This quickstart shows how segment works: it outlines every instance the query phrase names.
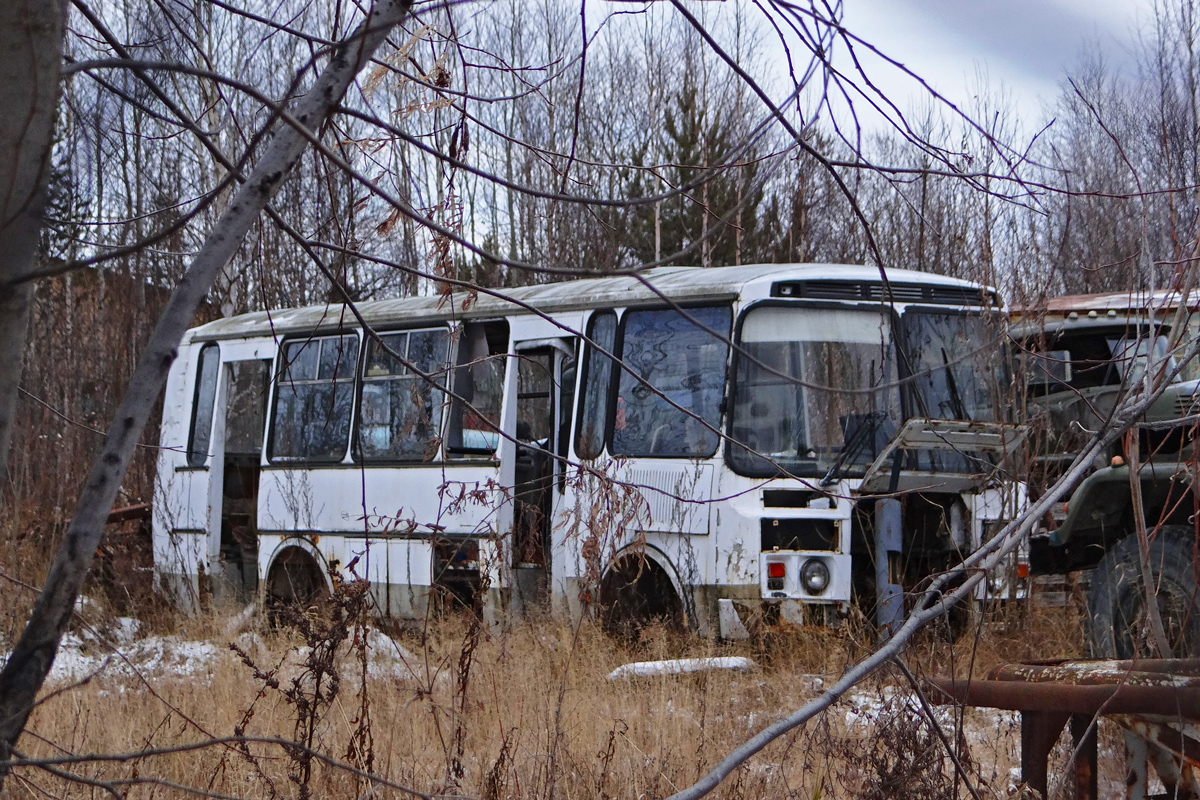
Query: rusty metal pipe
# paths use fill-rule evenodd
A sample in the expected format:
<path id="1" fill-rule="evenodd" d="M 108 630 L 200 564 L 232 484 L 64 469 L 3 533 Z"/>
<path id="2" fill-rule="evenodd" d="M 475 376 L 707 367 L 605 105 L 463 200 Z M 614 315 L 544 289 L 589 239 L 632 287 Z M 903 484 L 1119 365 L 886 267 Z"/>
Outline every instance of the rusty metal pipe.
<path id="1" fill-rule="evenodd" d="M 1141 685 L 1115 682 L 1104 685 L 1085 685 L 1014 680 L 979 680 L 927 679 L 930 702 L 944 705 L 952 702 L 968 705 L 1020 711 L 1051 711 L 1074 714 L 1095 714 L 1103 709 L 1104 714 L 1149 714 L 1195 720 L 1200 718 L 1200 685 L 1188 686 Z"/>
<path id="2" fill-rule="evenodd" d="M 1197 678 L 1196 685 L 1200 685 L 1200 659 L 1143 659 L 1139 660 L 1078 660 L 1038 663 L 1006 664 L 994 668 L 987 676 L 991 680 L 1028 682 L 1117 683 L 1129 680 L 1130 676 L 1138 676 L 1138 682 L 1148 683 L 1169 681 L 1181 678 Z"/>

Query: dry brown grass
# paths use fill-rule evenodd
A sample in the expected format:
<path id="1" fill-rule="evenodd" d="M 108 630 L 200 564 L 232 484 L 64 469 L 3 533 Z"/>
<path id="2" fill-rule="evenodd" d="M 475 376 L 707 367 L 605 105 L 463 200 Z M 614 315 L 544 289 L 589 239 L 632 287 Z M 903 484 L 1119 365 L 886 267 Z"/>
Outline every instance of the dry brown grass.
<path id="1" fill-rule="evenodd" d="M 364 686 L 353 640 L 341 646 L 335 665 L 339 685 L 327 706 L 318 707 L 313 749 L 419 791 L 486 799 L 660 798 L 694 781 L 748 736 L 802 704 L 873 647 L 871 626 L 853 617 L 838 631 L 814 628 L 762 629 L 750 643 L 724 644 L 654 628 L 634 643 L 616 641 L 586 622 L 576 627 L 551 618 L 514 624 L 501 631 L 482 631 L 466 614 L 443 617 L 392 633 L 414 656 L 414 679 L 369 677 Z M 51 685 L 32 716 L 19 750 L 31 759 L 95 753 L 134 753 L 234 736 L 296 739 L 299 708 L 315 689 L 298 651 L 305 643 L 297 629 L 270 630 L 262 619 L 251 621 L 252 638 L 228 629 L 230 608 L 197 618 L 180 617 L 158 602 L 141 608 L 142 634 L 217 644 L 222 654 L 194 676 L 151 669 L 140 676 L 105 673 L 77 686 Z M 943 748 L 909 697 L 905 679 L 891 671 L 859 690 L 814 722 L 768 747 L 718 789 L 715 797 L 966 797 Z M 210 745 L 186 752 L 68 766 L 85 781 L 153 781 L 121 785 L 134 797 L 185 797 L 183 786 L 236 797 L 361 797 L 372 785 L 341 768 L 316 761 L 306 782 L 298 784 L 300 754 L 273 744 Z M 998 662 L 1080 655 L 1078 612 L 1024 607 L 995 613 L 965 632 L 929 631 L 912 644 L 905 659 L 916 674 L 982 675 Z M 951 713 L 940 719 L 986 797 L 1005 796 L 1020 739 L 1016 716 L 969 710 L 961 734 Z M 13 514 L 0 542 L 0 573 L 33 584 L 41 582 L 57 530 Z M 746 655 L 760 664 L 755 671 L 609 682 L 606 674 L 629 661 L 712 655 Z M 6 797 L 93 797 L 105 791 L 31 767 L 20 767 L 4 786 Z M 0 580 L 0 649 L 6 649 L 20 631 L 34 592 L 10 580 Z M 103 627 L 115 604 L 99 600 L 77 625 Z M 254 668 L 223 648 L 236 639 L 246 648 Z M 343 630 L 366 621 L 352 610 Z M 404 795 L 381 786 L 375 797 Z M 329 697 L 328 674 L 320 685 Z"/>
<path id="2" fill-rule="evenodd" d="M 652 629 L 637 644 L 617 643 L 588 623 L 575 628 L 552 620 L 522 623 L 502 632 L 479 631 L 465 615 L 451 615 L 396 634 L 399 642 L 416 656 L 416 680 L 373 678 L 366 681 L 366 713 L 353 646 L 342 648 L 337 663 L 341 686 L 315 728 L 314 749 L 419 791 L 487 798 L 662 797 L 692 782 L 743 739 L 816 695 L 814 676 L 834 676 L 869 647 L 865 626 L 838 631 L 797 629 L 765 633 L 749 644 L 727 645 Z M 300 667 L 298 632 L 261 629 L 260 645 L 248 647 L 259 671 L 278 679 L 279 689 L 229 653 L 200 676 L 102 677 L 50 697 L 36 710 L 20 746 L 26 756 L 135 752 L 235 735 L 293 739 L 298 707 L 283 694 L 290 688 L 311 697 L 313 686 Z M 721 787 L 716 797 L 948 797 L 953 795 L 953 770 L 931 728 L 891 685 L 899 675 L 886 675 L 814 723 L 772 745 Z M 370 787 L 344 770 L 317 763 L 305 787 L 294 782 L 298 761 L 277 745 L 210 746 L 193 752 L 72 767 L 88 780 L 152 779 L 238 797 L 358 797 Z M 1063 654 L 1073 621 L 1064 615 L 1038 612 L 1004 635 L 995 624 L 953 643 L 932 633 L 912 649 L 910 663 L 920 673 L 964 673 L 973 652 L 977 675 L 999 660 Z M 990 796 L 1004 796 L 1017 742 L 1012 718 L 971 711 L 962 745 L 965 760 Z M 709 655 L 749 655 L 761 665 L 759 671 L 607 682 L 606 674 L 628 661 Z M 26 767 L 5 787 L 8 796 L 91 796 L 96 790 Z M 228 643 L 227 618 L 176 619 L 161 615 L 154 628 L 186 639 Z M 160 785 L 132 789 L 133 796 L 177 796 L 183 792 Z M 950 715 L 946 736 L 956 738 Z"/>

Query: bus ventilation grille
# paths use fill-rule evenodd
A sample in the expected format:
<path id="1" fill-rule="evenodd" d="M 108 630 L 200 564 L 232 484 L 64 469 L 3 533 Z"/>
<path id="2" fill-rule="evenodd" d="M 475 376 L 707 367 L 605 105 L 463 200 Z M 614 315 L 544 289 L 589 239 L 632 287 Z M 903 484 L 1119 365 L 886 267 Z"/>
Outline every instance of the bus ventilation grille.
<path id="1" fill-rule="evenodd" d="M 886 287 L 880 282 L 825 280 L 776 282 L 772 287 L 772 297 L 784 297 L 879 302 L 923 303 L 937 305 L 971 306 L 998 305 L 997 295 L 989 290 L 985 294 L 977 288 L 931 284 L 892 282 Z"/>

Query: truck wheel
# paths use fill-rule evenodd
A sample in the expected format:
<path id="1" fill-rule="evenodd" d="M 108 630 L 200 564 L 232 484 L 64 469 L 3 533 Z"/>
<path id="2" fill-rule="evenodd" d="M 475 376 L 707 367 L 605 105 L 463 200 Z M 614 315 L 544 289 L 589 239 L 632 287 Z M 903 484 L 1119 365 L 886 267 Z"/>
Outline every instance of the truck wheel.
<path id="1" fill-rule="evenodd" d="M 1128 535 L 1110 548 L 1095 569 L 1087 599 L 1088 618 L 1087 623 L 1088 645 L 1092 657 L 1126 659 L 1149 657 L 1153 651 L 1148 642 L 1151 636 L 1147 614 L 1146 593 L 1139 561 L 1139 549 L 1136 535 Z M 1149 545 L 1150 577 L 1156 588 L 1157 605 L 1172 652 L 1158 657 L 1200 657 L 1200 599 L 1197 595 L 1196 537 L 1191 527 L 1163 526 L 1151 539 Z"/>

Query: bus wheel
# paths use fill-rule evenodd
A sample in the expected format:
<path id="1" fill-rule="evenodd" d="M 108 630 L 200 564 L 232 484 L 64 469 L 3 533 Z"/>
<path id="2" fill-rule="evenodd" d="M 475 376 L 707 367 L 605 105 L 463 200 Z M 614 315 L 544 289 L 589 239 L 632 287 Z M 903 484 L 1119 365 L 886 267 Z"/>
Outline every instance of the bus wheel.
<path id="1" fill-rule="evenodd" d="M 1148 657 L 1154 652 L 1149 644 L 1153 639 L 1147 614 L 1146 591 L 1142 576 L 1137 535 L 1128 535 L 1110 548 L 1095 569 L 1087 599 L 1088 646 L 1092 657 L 1126 659 Z M 1149 574 L 1156 591 L 1156 602 L 1171 651 L 1157 657 L 1200 657 L 1200 602 L 1194 562 L 1196 539 L 1191 527 L 1163 526 L 1149 542 Z"/>
<path id="2" fill-rule="evenodd" d="M 266 589 L 266 604 L 269 620 L 274 626 L 287 621 L 289 615 L 306 613 L 323 602 L 328 596 L 328 589 L 320 567 L 312 555 L 299 547 L 288 547 L 277 556 L 268 573 Z"/>
<path id="3" fill-rule="evenodd" d="M 606 632 L 620 636 L 636 638 L 642 628 L 653 622 L 663 622 L 670 628 L 682 631 L 686 628 L 683 604 L 665 570 L 645 555 L 634 554 L 621 557 L 612 564 L 602 577 L 599 594 L 602 626 Z"/>

